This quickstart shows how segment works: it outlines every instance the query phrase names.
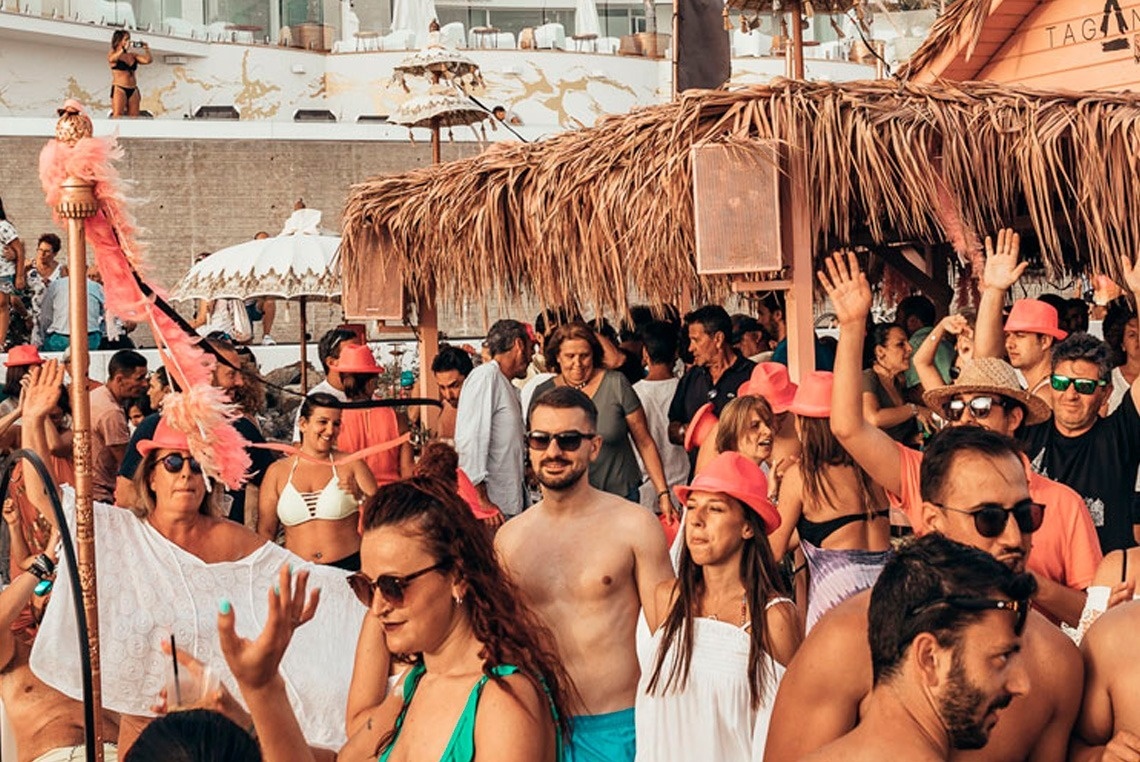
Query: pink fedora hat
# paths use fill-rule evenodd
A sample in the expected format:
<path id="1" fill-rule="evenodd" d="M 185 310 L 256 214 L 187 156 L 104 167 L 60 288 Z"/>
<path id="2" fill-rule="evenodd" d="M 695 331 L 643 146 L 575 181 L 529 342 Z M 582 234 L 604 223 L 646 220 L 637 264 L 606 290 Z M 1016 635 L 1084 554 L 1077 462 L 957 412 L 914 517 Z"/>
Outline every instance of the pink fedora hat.
<path id="1" fill-rule="evenodd" d="M 705 440 L 715 429 L 718 423 L 718 418 L 713 411 L 713 403 L 705 403 L 697 411 L 686 428 L 684 440 L 684 450 L 689 451 L 699 449 Z"/>
<path id="2" fill-rule="evenodd" d="M 693 492 L 721 493 L 729 495 L 755 511 L 762 519 L 766 531 L 769 535 L 780 526 L 781 518 L 775 506 L 767 496 L 767 478 L 757 464 L 737 452 L 728 451 L 721 453 L 706 465 L 688 486 L 678 486 L 673 489 L 683 504 Z"/>
<path id="3" fill-rule="evenodd" d="M 43 364 L 44 360 L 40 355 L 36 347 L 29 344 L 13 346 L 8 353 L 4 365 L 9 368 L 20 366 L 39 365 Z"/>
<path id="4" fill-rule="evenodd" d="M 160 418 L 152 438 L 140 440 L 137 444 L 137 448 L 140 455 L 144 456 L 150 451 L 163 449 L 189 452 L 190 448 L 186 434 L 177 430 L 168 424 L 165 418 Z"/>
<path id="5" fill-rule="evenodd" d="M 826 371 L 812 371 L 802 379 L 789 410 L 797 415 L 814 418 L 828 418 L 831 413 L 831 400 L 833 384 L 833 373 Z"/>
<path id="6" fill-rule="evenodd" d="M 1051 336 L 1058 340 L 1063 340 L 1069 335 L 1058 327 L 1058 313 L 1052 305 L 1035 299 L 1022 299 L 1014 302 L 1004 328 L 1006 333 L 1019 332 L 1035 333 Z"/>
<path id="7" fill-rule="evenodd" d="M 341 374 L 352 373 L 380 375 L 384 369 L 376 363 L 372 350 L 367 345 L 343 345 L 336 369 Z"/>
<path id="8" fill-rule="evenodd" d="M 763 397 L 768 401 L 774 413 L 779 414 L 787 411 L 795 395 L 798 386 L 790 380 L 787 367 L 783 364 L 771 362 L 758 363 L 754 369 L 749 380 L 742 384 L 738 391 L 738 396 L 746 395 Z"/>

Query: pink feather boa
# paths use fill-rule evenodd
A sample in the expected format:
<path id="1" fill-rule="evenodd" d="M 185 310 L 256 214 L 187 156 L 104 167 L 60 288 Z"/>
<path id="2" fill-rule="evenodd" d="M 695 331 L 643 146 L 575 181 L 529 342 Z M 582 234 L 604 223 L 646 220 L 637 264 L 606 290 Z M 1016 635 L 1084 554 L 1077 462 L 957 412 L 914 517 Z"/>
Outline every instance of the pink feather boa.
<path id="1" fill-rule="evenodd" d="M 99 211 L 85 221 L 85 230 L 103 280 L 107 312 L 121 320 L 149 325 L 170 378 L 184 391 L 167 397 L 163 405 L 163 416 L 172 427 L 188 436 L 191 454 L 203 465 L 205 472 L 233 489 L 245 482 L 251 460 L 245 448 L 248 443 L 232 425 L 241 414 L 225 392 L 211 384 L 216 360 L 198 347 L 199 337 L 186 334 L 172 319 L 157 309 L 137 284 L 133 273 L 146 274 L 144 250 L 136 240 L 138 231 L 122 190 L 122 182 L 113 162 L 123 156 L 115 136 L 83 138 L 72 146 L 54 139 L 48 142 L 40 156 L 40 177 L 48 205 L 55 208 L 60 200 L 60 186 L 67 177 L 76 177 L 93 183 Z"/>

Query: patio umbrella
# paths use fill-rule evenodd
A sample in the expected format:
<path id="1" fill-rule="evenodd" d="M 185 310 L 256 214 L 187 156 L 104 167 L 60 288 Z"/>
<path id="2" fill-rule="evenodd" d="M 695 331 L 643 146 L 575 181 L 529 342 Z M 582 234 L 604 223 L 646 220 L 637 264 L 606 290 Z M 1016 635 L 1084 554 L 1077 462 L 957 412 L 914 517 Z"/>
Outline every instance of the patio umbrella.
<path id="1" fill-rule="evenodd" d="M 246 242 L 217 251 L 194 265 L 173 290 L 174 299 L 213 299 L 224 298 L 243 299 L 265 297 L 299 301 L 302 389 L 307 392 L 306 304 L 310 299 L 331 300 L 340 297 L 339 255 L 340 237 L 322 234 L 319 228 L 321 211 L 313 209 L 300 209 L 293 212 L 279 236 Z"/>
<path id="2" fill-rule="evenodd" d="M 428 77 L 432 84 L 448 83 L 462 90 L 468 83 L 480 86 L 483 82 L 479 66 L 472 59 L 453 49 L 442 46 L 431 46 L 410 54 L 394 67 L 393 82 L 400 85 L 406 91 L 410 91 L 406 81 L 408 76 L 417 77 Z"/>
<path id="3" fill-rule="evenodd" d="M 440 163 L 440 129 L 458 126 L 473 125 L 486 120 L 489 115 L 486 110 L 473 103 L 466 97 L 444 92 L 431 92 L 415 96 L 401 105 L 391 117 L 392 122 L 413 128 L 417 127 L 428 128 L 432 130 L 433 163 Z"/>
<path id="4" fill-rule="evenodd" d="M 421 47 L 425 45 L 427 41 L 428 29 L 430 22 L 439 18 L 435 6 L 434 0 L 396 0 L 393 10 L 392 30 L 402 30 L 413 31 L 416 35 L 416 44 Z"/>
<path id="5" fill-rule="evenodd" d="M 600 20 L 595 0 L 577 0 L 575 14 L 575 37 L 587 37 L 592 36 L 596 38 L 600 33 Z"/>

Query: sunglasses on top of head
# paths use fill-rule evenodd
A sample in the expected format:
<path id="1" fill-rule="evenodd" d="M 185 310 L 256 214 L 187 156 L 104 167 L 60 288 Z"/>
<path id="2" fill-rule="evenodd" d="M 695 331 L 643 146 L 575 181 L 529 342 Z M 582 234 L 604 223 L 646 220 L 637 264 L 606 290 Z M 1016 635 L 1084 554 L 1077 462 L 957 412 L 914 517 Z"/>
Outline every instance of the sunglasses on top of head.
<path id="1" fill-rule="evenodd" d="M 544 452 L 549 446 L 552 441 L 557 442 L 559 449 L 565 452 L 572 452 L 577 451 L 585 440 L 594 438 L 597 434 L 573 430 L 555 433 L 551 433 L 540 431 L 532 431 L 527 433 L 527 442 L 530 449 Z"/>
<path id="2" fill-rule="evenodd" d="M 191 473 L 198 474 L 202 473 L 202 469 L 201 465 L 195 458 L 183 455 L 179 453 L 172 453 L 162 457 L 159 461 L 167 472 L 174 474 L 180 473 L 183 469 L 184 464 L 189 463 Z"/>
<path id="3" fill-rule="evenodd" d="M 949 400 L 944 406 L 944 416 L 951 421 L 957 421 L 961 419 L 967 407 L 969 407 L 972 417 L 976 419 L 986 419 L 995 405 L 1006 410 L 1009 403 L 1002 398 L 994 396 L 978 396 L 968 401 L 957 399 Z"/>
<path id="4" fill-rule="evenodd" d="M 1024 629 L 1031 603 L 1027 600 L 1013 600 L 965 596 L 955 596 L 951 595 L 928 602 L 915 608 L 910 612 L 910 616 L 916 616 L 938 606 L 948 606 L 962 611 L 977 612 L 993 610 L 1009 611 L 1015 615 L 1014 628 L 1015 635 L 1020 636 Z"/>
<path id="5" fill-rule="evenodd" d="M 1026 499 L 1009 508 L 996 503 L 983 503 L 970 509 L 959 509 L 936 503 L 932 503 L 941 509 L 969 515 L 973 518 L 975 528 L 982 537 L 989 538 L 999 537 L 1004 531 L 1011 515 L 1016 522 L 1020 531 L 1024 534 L 1029 534 L 1038 530 L 1042 525 L 1045 505 Z"/>
<path id="6" fill-rule="evenodd" d="M 414 580 L 429 573 L 446 569 L 450 567 L 450 560 L 446 560 L 407 575 L 380 575 L 374 581 L 361 572 L 357 572 L 347 577 L 347 582 L 360 601 L 367 606 L 372 606 L 373 592 L 377 592 L 391 605 L 398 606 L 403 604 L 407 589 Z"/>
<path id="7" fill-rule="evenodd" d="M 1074 378 L 1058 374 L 1051 374 L 1050 379 L 1051 388 L 1059 392 L 1065 392 L 1070 386 L 1074 386 L 1078 393 L 1086 396 L 1094 394 L 1098 388 L 1105 386 L 1108 382 L 1104 379 Z"/>

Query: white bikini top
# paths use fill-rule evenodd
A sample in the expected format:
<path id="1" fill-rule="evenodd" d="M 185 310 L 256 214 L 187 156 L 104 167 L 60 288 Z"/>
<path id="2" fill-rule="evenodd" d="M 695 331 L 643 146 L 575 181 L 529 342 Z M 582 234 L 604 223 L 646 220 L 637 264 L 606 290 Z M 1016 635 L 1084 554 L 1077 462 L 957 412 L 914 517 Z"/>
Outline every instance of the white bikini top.
<path id="1" fill-rule="evenodd" d="M 335 465 L 332 465 L 333 475 L 323 489 L 318 492 L 301 492 L 293 485 L 292 479 L 300 457 L 296 455 L 287 482 L 278 499 L 277 510 L 278 520 L 285 526 L 295 526 L 314 519 L 337 520 L 351 516 L 359 509 L 356 497 L 340 488 Z M 333 457 L 330 453 L 330 466 Z"/>

